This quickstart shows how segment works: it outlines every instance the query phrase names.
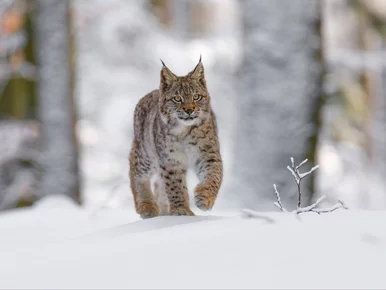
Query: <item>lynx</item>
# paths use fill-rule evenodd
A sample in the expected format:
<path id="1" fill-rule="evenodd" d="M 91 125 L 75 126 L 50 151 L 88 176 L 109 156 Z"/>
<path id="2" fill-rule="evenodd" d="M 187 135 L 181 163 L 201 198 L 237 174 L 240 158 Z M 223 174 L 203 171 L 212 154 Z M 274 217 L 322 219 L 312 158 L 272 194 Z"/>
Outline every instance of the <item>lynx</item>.
<path id="1" fill-rule="evenodd" d="M 202 210 L 209 210 L 213 207 L 222 182 L 223 169 L 218 140 L 216 119 L 210 104 L 210 96 L 207 89 L 204 73 L 204 67 L 201 58 L 193 71 L 182 77 L 177 76 L 161 61 L 163 66 L 160 73 L 161 79 L 159 89 L 148 94 L 140 100 L 135 109 L 134 116 L 134 138 L 130 154 L 130 183 L 137 213 L 143 218 L 149 218 L 161 215 L 194 215 L 190 208 L 186 178 L 187 168 L 193 168 L 198 176 L 199 182 L 194 191 L 194 198 L 196 206 Z M 156 180 L 154 184 L 154 195 L 151 189 L 151 179 L 155 174 Z"/>

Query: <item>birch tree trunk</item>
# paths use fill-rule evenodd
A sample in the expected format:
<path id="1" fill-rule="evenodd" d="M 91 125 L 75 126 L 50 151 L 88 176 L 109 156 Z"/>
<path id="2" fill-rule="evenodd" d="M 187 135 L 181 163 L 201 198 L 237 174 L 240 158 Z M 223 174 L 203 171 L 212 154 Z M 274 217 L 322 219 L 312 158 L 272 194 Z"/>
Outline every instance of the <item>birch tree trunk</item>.
<path id="1" fill-rule="evenodd" d="M 297 203 L 297 189 L 291 175 L 285 167 L 290 164 L 290 157 L 294 157 L 297 164 L 307 157 L 314 159 L 317 140 L 317 123 L 322 93 L 322 78 L 320 26 L 321 8 L 318 0 L 296 0 L 288 1 L 274 0 L 266 1 L 244 0 L 240 2 L 242 7 L 244 56 L 238 76 L 239 92 L 237 101 L 239 105 L 239 116 L 235 150 L 236 160 L 235 168 L 237 184 L 235 195 L 241 195 L 243 205 L 260 209 L 271 209 L 274 198 L 273 184 L 276 183 L 286 206 L 295 207 Z M 303 193 L 302 205 L 306 205 L 310 202 L 311 178 L 302 183 Z"/>
<path id="2" fill-rule="evenodd" d="M 37 39 L 36 46 L 38 67 L 37 78 L 37 83 L 39 99 L 39 116 L 42 123 L 43 151 L 43 164 L 44 174 L 42 184 L 42 195 L 57 194 L 66 195 L 79 201 L 78 192 L 78 173 L 76 143 L 74 130 L 73 105 L 69 60 L 69 7 L 70 1 L 56 0 L 38 0 L 36 20 Z"/>

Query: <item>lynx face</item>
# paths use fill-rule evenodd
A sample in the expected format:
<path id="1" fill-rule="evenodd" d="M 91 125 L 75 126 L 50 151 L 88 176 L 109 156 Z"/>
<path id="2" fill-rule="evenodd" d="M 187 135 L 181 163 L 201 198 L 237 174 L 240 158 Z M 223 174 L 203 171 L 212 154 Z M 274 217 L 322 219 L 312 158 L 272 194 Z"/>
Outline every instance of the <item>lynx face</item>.
<path id="1" fill-rule="evenodd" d="M 175 75 L 164 65 L 161 71 L 160 98 L 160 110 L 163 120 L 167 122 L 176 121 L 186 126 L 199 125 L 201 122 L 209 117 L 210 103 L 210 98 L 206 88 L 206 84 L 204 76 L 204 69 L 201 60 L 194 70 L 184 77 L 178 77 Z"/>

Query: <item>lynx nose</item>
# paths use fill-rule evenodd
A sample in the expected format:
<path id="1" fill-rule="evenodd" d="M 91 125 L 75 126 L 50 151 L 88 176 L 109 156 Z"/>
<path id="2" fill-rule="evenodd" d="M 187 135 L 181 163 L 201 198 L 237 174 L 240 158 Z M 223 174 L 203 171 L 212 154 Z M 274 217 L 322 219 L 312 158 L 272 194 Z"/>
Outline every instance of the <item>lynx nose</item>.
<path id="1" fill-rule="evenodd" d="M 189 115 L 190 115 L 195 111 L 192 109 L 185 109 L 184 111 Z"/>

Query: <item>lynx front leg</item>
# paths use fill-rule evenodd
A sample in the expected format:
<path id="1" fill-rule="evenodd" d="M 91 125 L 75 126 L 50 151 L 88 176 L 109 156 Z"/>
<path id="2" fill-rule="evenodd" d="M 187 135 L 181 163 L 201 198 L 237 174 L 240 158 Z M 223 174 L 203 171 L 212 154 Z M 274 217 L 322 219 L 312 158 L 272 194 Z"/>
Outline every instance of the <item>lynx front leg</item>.
<path id="1" fill-rule="evenodd" d="M 222 162 L 221 157 L 219 152 L 212 149 L 210 150 L 201 152 L 200 156 L 196 162 L 196 171 L 199 178 L 200 182 L 195 189 L 195 202 L 196 206 L 202 210 L 209 210 L 213 207 L 219 191 L 222 182 L 223 170 Z"/>
<path id="2" fill-rule="evenodd" d="M 137 149 L 134 142 L 133 147 L 130 156 L 130 177 L 131 189 L 133 196 L 135 204 L 136 211 L 143 219 L 148 218 L 154 217 L 159 215 L 159 209 L 153 194 L 151 190 L 150 181 L 150 177 L 149 173 L 150 169 L 150 165 L 138 154 Z"/>
<path id="3" fill-rule="evenodd" d="M 156 181 L 154 183 L 154 193 L 159 209 L 160 216 L 161 215 L 169 215 L 169 202 L 168 198 L 166 194 L 164 182 L 159 176 Z"/>
<path id="4" fill-rule="evenodd" d="M 186 170 L 182 169 L 179 169 L 165 165 L 166 166 L 161 166 L 161 177 L 164 183 L 165 189 L 169 202 L 170 211 L 169 214 L 172 215 L 194 215 L 194 213 L 190 210 L 189 205 L 189 199 L 187 187 L 186 182 Z"/>
<path id="5" fill-rule="evenodd" d="M 137 179 L 138 180 L 131 181 L 131 186 L 134 198 L 135 203 L 136 211 L 143 219 L 155 217 L 159 215 L 159 209 L 157 204 L 151 191 L 150 183 L 149 179 L 145 180 L 141 180 Z"/>

